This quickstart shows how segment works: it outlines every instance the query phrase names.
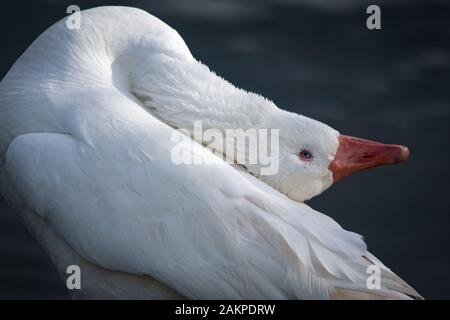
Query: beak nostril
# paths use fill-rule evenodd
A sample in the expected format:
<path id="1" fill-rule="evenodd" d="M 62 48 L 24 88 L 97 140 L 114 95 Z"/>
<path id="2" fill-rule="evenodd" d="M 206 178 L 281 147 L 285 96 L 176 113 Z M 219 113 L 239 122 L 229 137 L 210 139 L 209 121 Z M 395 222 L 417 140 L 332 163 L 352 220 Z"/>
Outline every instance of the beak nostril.
<path id="1" fill-rule="evenodd" d="M 364 153 L 362 154 L 361 154 L 360 158 L 364 160 L 365 159 L 369 159 L 374 157 L 374 154 L 372 153 Z"/>

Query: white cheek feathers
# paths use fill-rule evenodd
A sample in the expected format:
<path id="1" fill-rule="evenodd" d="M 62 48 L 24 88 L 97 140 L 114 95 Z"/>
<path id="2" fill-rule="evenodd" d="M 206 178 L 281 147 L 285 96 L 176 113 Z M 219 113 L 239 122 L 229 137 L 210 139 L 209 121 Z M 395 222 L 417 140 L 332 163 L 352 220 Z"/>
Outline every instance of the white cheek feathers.
<path id="1" fill-rule="evenodd" d="M 302 202 L 310 199 L 320 194 L 332 185 L 333 181 L 332 173 L 326 169 L 321 176 L 309 176 L 303 177 L 303 180 L 298 181 L 294 186 L 293 183 L 289 185 L 283 183 L 280 191 L 284 193 L 294 200 Z"/>
<path id="2" fill-rule="evenodd" d="M 294 155 L 280 158 L 280 169 L 277 174 L 269 176 L 260 176 L 259 179 L 291 198 L 297 201 L 302 202 L 310 199 L 318 195 L 331 186 L 333 182 L 333 176 L 331 171 L 326 168 L 328 167 L 319 166 L 312 161 L 309 163 L 303 165 L 299 158 L 293 159 L 298 156 Z"/>

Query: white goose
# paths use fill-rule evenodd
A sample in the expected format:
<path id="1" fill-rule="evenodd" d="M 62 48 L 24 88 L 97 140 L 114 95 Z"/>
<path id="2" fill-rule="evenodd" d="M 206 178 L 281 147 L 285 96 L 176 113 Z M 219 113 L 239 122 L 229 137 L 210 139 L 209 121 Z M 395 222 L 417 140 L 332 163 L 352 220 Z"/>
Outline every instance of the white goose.
<path id="1" fill-rule="evenodd" d="M 405 147 L 381 144 L 344 136 L 320 122 L 281 110 L 265 98 L 239 89 L 217 76 L 194 58 L 177 32 L 153 16 L 138 9 L 122 7 L 103 7 L 82 11 L 81 30 L 69 30 L 63 19 L 43 33 L 18 60 L 0 83 L 0 187 L 3 195 L 17 211 L 64 275 L 68 265 L 78 264 L 82 271 L 82 289 L 73 291 L 74 296 L 93 298 L 272 298 L 276 299 L 385 298 L 420 298 L 419 294 L 399 278 L 368 252 L 360 235 L 344 230 L 333 220 L 301 203 L 326 189 L 335 181 L 354 171 L 404 160 L 409 154 Z M 175 142 L 170 139 L 175 127 L 192 130 L 193 120 L 203 120 L 204 128 L 280 128 L 280 169 L 276 175 L 260 176 L 258 165 L 249 166 L 244 170 L 220 160 L 208 165 L 175 165 L 170 158 Z M 368 265 L 377 264 L 381 269 L 381 289 L 368 289 L 366 282 Z M 193 154 L 206 151 L 202 145 L 183 140 L 180 145 Z M 207 157 L 218 158 L 207 150 Z"/>

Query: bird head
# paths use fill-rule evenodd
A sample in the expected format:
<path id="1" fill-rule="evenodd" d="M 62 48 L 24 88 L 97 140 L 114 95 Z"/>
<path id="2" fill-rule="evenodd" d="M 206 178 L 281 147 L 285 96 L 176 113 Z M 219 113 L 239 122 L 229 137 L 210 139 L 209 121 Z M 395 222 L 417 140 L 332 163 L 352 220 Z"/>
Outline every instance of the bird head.
<path id="1" fill-rule="evenodd" d="M 273 118 L 271 127 L 279 129 L 279 170 L 273 175 L 261 175 L 260 179 L 297 201 L 305 201 L 319 194 L 341 179 L 353 173 L 384 165 L 401 163 L 407 159 L 409 155 L 408 148 L 400 145 L 386 144 L 341 134 L 332 128 L 318 121 L 293 113 L 281 110 L 277 116 Z"/>

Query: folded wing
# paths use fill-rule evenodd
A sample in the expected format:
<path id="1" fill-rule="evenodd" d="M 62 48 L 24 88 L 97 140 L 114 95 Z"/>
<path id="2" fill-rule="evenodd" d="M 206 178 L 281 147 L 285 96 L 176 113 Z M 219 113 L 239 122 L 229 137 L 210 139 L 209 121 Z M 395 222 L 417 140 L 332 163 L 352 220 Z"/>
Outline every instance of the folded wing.
<path id="1" fill-rule="evenodd" d="M 90 262 L 107 269 L 140 275 L 149 275 L 189 298 L 216 298 L 237 299 L 242 298 L 303 299 L 352 297 L 356 294 L 393 298 L 404 298 L 418 294 L 382 265 L 382 288 L 378 290 L 367 290 L 367 267 L 376 261 L 367 251 L 361 236 L 344 230 L 330 218 L 303 204 L 295 202 L 240 169 L 228 164 L 188 138 L 173 134 L 173 129 L 154 118 L 128 97 L 116 92 L 106 92 L 73 102 L 85 105 L 67 109 L 64 132 L 30 133 L 16 137 L 9 147 L 6 157 L 7 170 L 19 190 L 32 208 L 48 221 L 51 226 L 73 249 Z M 200 157 L 211 164 L 175 164 L 172 159 L 174 147 L 193 157 Z M 69 110 L 78 110 L 78 115 Z"/>

